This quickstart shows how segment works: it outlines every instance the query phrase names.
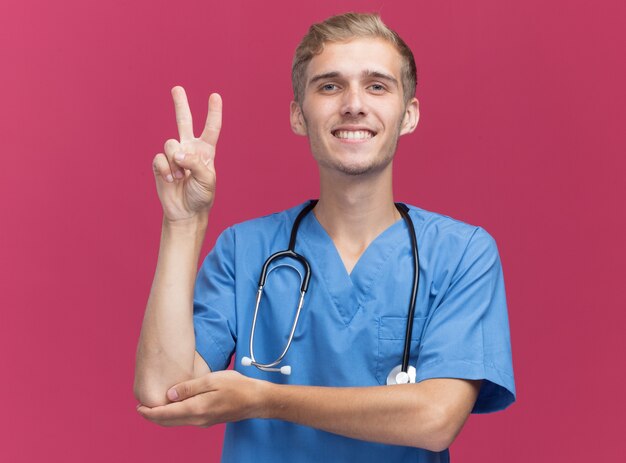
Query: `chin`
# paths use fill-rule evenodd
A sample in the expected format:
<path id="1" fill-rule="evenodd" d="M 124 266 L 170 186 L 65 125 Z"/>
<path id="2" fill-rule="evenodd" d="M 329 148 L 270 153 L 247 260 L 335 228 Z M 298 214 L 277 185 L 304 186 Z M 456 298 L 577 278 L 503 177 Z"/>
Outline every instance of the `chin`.
<path id="1" fill-rule="evenodd" d="M 338 170 L 343 174 L 350 176 L 361 176 L 375 173 L 382 169 L 376 169 L 372 166 L 341 166 Z"/>
<path id="2" fill-rule="evenodd" d="M 375 155 L 371 152 L 344 152 L 336 151 L 326 148 L 318 151 L 315 145 L 311 143 L 311 150 L 319 166 L 320 170 L 337 173 L 352 177 L 359 176 L 373 175 L 384 172 L 390 165 L 393 159 L 395 150 L 390 150 L 385 153 L 378 153 Z M 319 156 L 314 154 L 321 151 L 325 155 Z"/>
<path id="3" fill-rule="evenodd" d="M 382 172 L 390 165 L 391 159 L 389 161 L 381 164 L 377 164 L 341 163 L 329 166 L 325 166 L 334 171 L 349 176 L 361 176 L 377 174 Z"/>

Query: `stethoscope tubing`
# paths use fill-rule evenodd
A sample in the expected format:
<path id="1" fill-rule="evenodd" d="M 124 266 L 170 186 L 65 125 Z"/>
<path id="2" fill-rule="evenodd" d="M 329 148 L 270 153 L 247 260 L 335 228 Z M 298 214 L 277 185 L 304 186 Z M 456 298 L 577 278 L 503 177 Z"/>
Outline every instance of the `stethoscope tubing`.
<path id="1" fill-rule="evenodd" d="M 288 249 L 274 253 L 265 261 L 260 275 L 250 338 L 250 358 L 244 357 L 241 362 L 247 365 L 253 365 L 264 371 L 282 371 L 286 368 L 290 372 L 290 367 L 275 368 L 284 358 L 292 342 L 310 280 L 311 274 L 311 268 L 306 258 L 295 252 L 297 234 L 301 220 L 314 208 L 319 200 L 312 200 L 300 212 L 296 218 L 292 227 Z M 268 363 L 257 362 L 254 355 L 254 336 L 259 308 L 267 276 L 271 271 L 267 271 L 272 263 L 283 258 L 292 258 L 297 260 L 304 266 L 304 276 L 301 275 L 301 288 L 299 302 L 293 324 L 285 347 L 280 355 L 275 361 Z M 401 369 L 401 373 L 407 373 L 409 367 L 411 342 L 416 301 L 419 285 L 419 256 L 415 229 L 408 212 L 408 207 L 402 203 L 394 203 L 408 227 L 411 243 L 414 274 L 406 327 Z"/>
<path id="2" fill-rule="evenodd" d="M 419 258 L 417 240 L 413 223 L 408 213 L 408 207 L 402 203 L 395 203 L 396 207 L 407 224 L 411 241 L 412 248 L 413 268 L 414 272 L 412 289 L 407 322 L 405 333 L 405 338 L 401 371 L 406 373 L 408 369 L 410 357 L 410 345 L 412 336 L 413 324 L 417 294 L 419 286 Z"/>
<path id="3" fill-rule="evenodd" d="M 295 246 L 298 228 L 302 219 L 314 208 L 318 201 L 312 199 L 307 206 L 299 213 L 294 222 L 291 233 L 289 246 L 287 250 L 277 252 L 271 255 L 264 263 L 259 279 L 258 287 L 249 346 L 250 352 L 250 364 L 266 371 L 280 371 L 280 368 L 273 368 L 282 361 L 288 350 L 291 345 L 304 300 L 305 295 L 309 285 L 311 274 L 311 270 L 310 265 L 305 257 L 295 252 Z M 268 269 L 272 263 L 285 258 L 290 258 L 295 259 L 303 265 L 304 269 L 304 276 L 301 275 L 301 284 L 299 301 L 294 320 L 288 340 L 282 352 L 278 358 L 272 362 L 266 363 L 261 363 L 256 361 L 254 353 L 254 335 L 256 327 L 256 322 L 266 280 L 269 273 Z"/>

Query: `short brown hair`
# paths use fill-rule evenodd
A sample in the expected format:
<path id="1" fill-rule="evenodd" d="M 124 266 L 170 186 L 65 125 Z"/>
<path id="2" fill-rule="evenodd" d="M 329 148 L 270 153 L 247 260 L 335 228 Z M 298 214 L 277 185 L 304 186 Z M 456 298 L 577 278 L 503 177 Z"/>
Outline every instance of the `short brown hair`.
<path id="1" fill-rule="evenodd" d="M 357 37 L 380 38 L 386 40 L 396 47 L 403 60 L 401 75 L 404 99 L 405 103 L 415 96 L 415 89 L 417 82 L 417 73 L 413 53 L 397 33 L 384 24 L 378 14 L 347 13 L 333 16 L 320 23 L 313 24 L 298 46 L 296 50 L 292 65 L 292 83 L 295 101 L 301 103 L 304 96 L 305 78 L 307 65 L 315 55 L 319 54 L 323 51 L 325 43 L 347 41 Z"/>

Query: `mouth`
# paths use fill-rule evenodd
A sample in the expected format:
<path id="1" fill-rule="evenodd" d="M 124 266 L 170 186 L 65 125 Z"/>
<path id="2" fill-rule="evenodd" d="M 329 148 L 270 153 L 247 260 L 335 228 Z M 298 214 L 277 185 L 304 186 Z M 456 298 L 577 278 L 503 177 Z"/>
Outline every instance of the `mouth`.
<path id="1" fill-rule="evenodd" d="M 334 137 L 339 139 L 346 140 L 365 140 L 370 139 L 376 135 L 376 133 L 370 130 L 366 129 L 354 130 L 338 129 L 331 132 Z"/>

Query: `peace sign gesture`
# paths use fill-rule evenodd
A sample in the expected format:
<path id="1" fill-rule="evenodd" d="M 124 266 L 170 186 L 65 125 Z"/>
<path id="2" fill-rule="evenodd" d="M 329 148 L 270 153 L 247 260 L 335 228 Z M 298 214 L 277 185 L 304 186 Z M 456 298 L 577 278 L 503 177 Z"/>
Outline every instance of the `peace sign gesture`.
<path id="1" fill-rule="evenodd" d="M 207 119 L 200 138 L 195 138 L 193 132 L 192 116 L 184 89 L 176 85 L 171 92 L 173 97 L 180 140 L 170 139 L 166 141 L 164 147 L 165 153 L 158 153 L 153 160 L 153 167 L 158 195 L 162 205 L 165 219 L 171 221 L 185 220 L 210 209 L 214 200 L 216 177 L 214 165 L 215 150 L 221 128 L 222 116 L 222 101 L 220 95 L 215 93 L 210 95 Z"/>

